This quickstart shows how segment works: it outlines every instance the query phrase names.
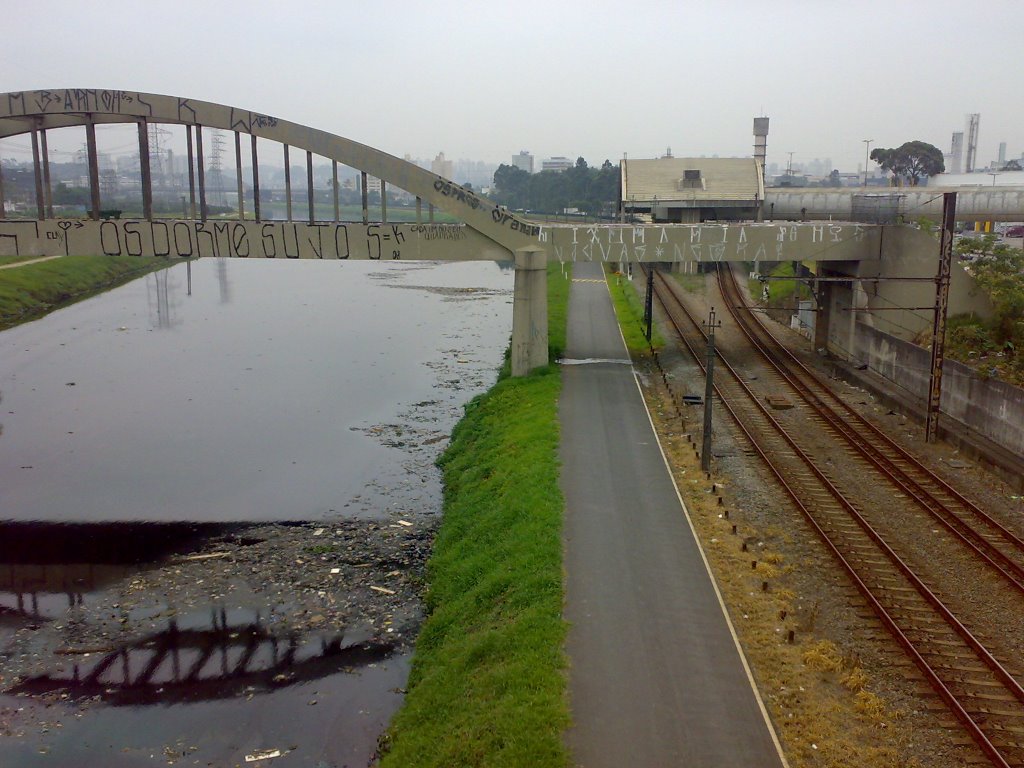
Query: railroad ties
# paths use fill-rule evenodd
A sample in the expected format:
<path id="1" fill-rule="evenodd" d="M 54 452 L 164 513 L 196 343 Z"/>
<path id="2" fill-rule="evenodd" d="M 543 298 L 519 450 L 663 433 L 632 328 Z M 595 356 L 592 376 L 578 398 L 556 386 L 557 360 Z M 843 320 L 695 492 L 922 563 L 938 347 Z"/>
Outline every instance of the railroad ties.
<path id="1" fill-rule="evenodd" d="M 755 392 L 751 381 L 719 351 L 722 372 L 715 376 L 715 391 L 738 429 L 848 577 L 862 599 L 915 665 L 920 675 L 993 766 L 1024 765 L 1024 688 L 1017 658 L 1005 644 L 984 637 L 991 629 L 983 614 L 971 611 L 971 586 L 1016 615 L 1024 615 L 1024 541 L 928 469 L 836 395 L 821 378 L 792 355 L 750 311 L 731 273 L 719 272 L 719 286 L 733 323 L 744 334 L 750 357 L 757 355 L 770 370 Z M 705 337 L 699 321 L 688 313 L 674 282 L 659 274 L 655 282 L 656 297 L 684 346 L 703 370 Z M 928 531 L 928 546 L 947 553 L 935 564 L 924 562 L 911 530 Z M 831 440 L 837 461 L 820 457 L 822 440 Z M 959 581 L 946 578 L 943 571 L 956 571 Z M 859 478 L 855 484 L 848 481 L 851 472 Z"/>

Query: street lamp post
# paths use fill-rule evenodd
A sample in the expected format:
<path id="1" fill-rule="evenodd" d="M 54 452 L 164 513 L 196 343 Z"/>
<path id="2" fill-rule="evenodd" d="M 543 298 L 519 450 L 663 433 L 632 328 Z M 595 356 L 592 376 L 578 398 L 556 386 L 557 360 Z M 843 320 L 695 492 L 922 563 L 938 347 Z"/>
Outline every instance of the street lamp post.
<path id="1" fill-rule="evenodd" d="M 873 143 L 873 139 L 866 139 L 862 141 L 866 144 L 865 153 L 864 178 L 864 182 L 863 186 L 866 188 L 867 184 L 868 170 L 869 152 L 870 144 Z"/>

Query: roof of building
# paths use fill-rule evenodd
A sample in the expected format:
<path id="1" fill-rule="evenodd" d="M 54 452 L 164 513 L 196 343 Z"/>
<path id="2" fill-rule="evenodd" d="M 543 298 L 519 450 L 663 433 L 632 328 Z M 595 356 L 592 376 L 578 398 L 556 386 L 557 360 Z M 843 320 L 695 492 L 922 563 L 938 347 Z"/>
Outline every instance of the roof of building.
<path id="1" fill-rule="evenodd" d="M 756 162 L 753 158 L 673 158 L 622 160 L 622 201 L 651 201 L 657 197 L 658 203 L 676 201 L 753 201 L 763 198 L 763 189 Z M 695 177 L 694 171 L 699 171 L 699 180 Z"/>

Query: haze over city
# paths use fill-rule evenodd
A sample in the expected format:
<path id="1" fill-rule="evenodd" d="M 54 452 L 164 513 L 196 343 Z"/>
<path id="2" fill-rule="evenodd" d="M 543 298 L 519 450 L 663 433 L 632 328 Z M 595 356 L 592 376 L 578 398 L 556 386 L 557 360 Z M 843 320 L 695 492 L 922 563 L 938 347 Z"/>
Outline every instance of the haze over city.
<path id="1" fill-rule="evenodd" d="M 771 117 L 767 162 L 785 165 L 792 151 L 794 164 L 824 157 L 846 172 L 863 167 L 866 138 L 881 148 L 920 138 L 948 152 L 952 132 L 963 130 L 966 113 L 981 113 L 978 164 L 987 164 L 1005 141 L 1010 159 L 1024 154 L 1024 109 L 1019 94 L 1024 5 L 1012 0 L 986 0 L 980 3 L 904 2 L 654 2 L 633 6 L 603 1 L 493 5 L 442 0 L 431 3 L 303 2 L 284 7 L 277 3 L 111 2 L 100 8 L 71 1 L 22 3 L 7 16 L 2 62 L 6 91 L 70 87 L 113 88 L 176 95 L 247 108 L 345 136 L 399 156 L 467 158 L 501 164 L 523 148 L 537 157 L 583 156 L 592 164 L 623 157 L 658 157 L 670 147 L 675 155 L 749 156 L 752 152 L 751 117 Z M 77 150 L 82 139 L 54 132 L 49 146 L 59 151 Z M 0 155 L 24 158 L 24 138 L 0 142 Z"/>

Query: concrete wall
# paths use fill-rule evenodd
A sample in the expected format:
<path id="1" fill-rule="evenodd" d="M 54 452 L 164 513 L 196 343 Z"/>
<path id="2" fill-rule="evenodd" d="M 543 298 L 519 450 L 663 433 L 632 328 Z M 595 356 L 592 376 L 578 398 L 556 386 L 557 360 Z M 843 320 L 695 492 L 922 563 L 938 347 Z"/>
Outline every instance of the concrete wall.
<path id="1" fill-rule="evenodd" d="M 997 381 L 980 379 L 966 366 L 948 359 L 943 366 L 941 411 L 964 423 L 994 442 L 1019 455 L 1024 455 L 1024 389 Z M 854 354 L 857 361 L 866 362 L 871 368 L 914 396 L 927 402 L 930 370 L 930 350 L 912 344 L 866 325 L 857 323 Z"/>
<path id="2" fill-rule="evenodd" d="M 862 279 L 849 283 L 834 283 L 830 295 L 831 319 L 829 333 L 830 342 L 843 349 L 843 356 L 848 356 L 853 347 L 853 336 L 856 323 L 863 323 L 907 340 L 931 336 L 936 295 L 935 278 L 938 272 L 939 240 L 914 227 L 882 227 L 883 233 L 879 258 L 867 258 L 847 264 L 818 264 L 818 274 L 855 276 Z M 948 315 L 972 313 L 982 318 L 991 318 L 993 310 L 990 299 L 955 259 L 951 266 Z"/>

